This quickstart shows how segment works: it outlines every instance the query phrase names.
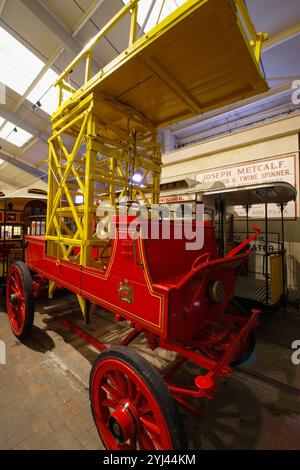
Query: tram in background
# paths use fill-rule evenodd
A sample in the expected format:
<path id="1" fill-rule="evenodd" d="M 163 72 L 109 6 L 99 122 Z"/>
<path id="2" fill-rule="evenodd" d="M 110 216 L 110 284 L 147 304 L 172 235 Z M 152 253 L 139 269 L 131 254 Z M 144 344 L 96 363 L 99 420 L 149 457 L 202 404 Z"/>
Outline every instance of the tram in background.
<path id="1" fill-rule="evenodd" d="M 285 182 L 279 182 L 265 183 L 240 187 L 225 187 L 223 183 L 204 184 L 190 178 L 186 178 L 181 180 L 172 178 L 164 181 L 160 186 L 160 204 L 166 204 L 170 205 L 173 218 L 177 219 L 183 216 L 194 218 L 197 204 L 204 204 L 205 219 L 212 219 L 219 256 L 224 256 L 245 239 L 249 237 L 251 223 L 258 223 L 261 227 L 261 233 L 256 242 L 252 242 L 255 256 L 249 258 L 238 278 L 236 285 L 236 296 L 243 300 L 257 302 L 265 306 L 274 307 L 282 306 L 285 312 L 288 295 L 284 225 L 284 213 L 287 203 L 296 199 L 297 191 L 293 186 Z M 251 218 L 249 211 L 254 205 L 262 205 L 264 216 L 261 220 Z M 269 219 L 269 204 L 276 204 L 280 211 L 280 216 L 276 219 Z M 272 222 L 277 222 L 276 227 L 280 221 L 280 229 L 275 238 L 271 228 Z M 236 210 L 240 205 L 245 211 L 245 217 L 238 216 Z M 260 250 L 256 249 L 259 244 Z"/>
<path id="2" fill-rule="evenodd" d="M 45 235 L 47 196 L 47 192 L 42 189 L 29 187 L 6 194 L 3 192 L 0 193 L 0 288 L 4 287 L 7 273 L 11 264 L 15 261 L 24 260 L 24 235 Z"/>

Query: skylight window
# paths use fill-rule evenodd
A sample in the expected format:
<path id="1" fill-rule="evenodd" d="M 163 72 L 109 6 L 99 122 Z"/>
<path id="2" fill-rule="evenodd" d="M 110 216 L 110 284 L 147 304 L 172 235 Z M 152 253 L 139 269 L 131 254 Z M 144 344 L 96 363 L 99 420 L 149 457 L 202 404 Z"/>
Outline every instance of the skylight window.
<path id="1" fill-rule="evenodd" d="M 1 130 L 0 133 L 0 137 L 5 140 L 13 144 L 18 147 L 21 147 L 33 137 L 33 135 L 19 127 L 15 126 L 12 122 L 7 122 Z"/>
<path id="2" fill-rule="evenodd" d="M 23 95 L 44 67 L 45 63 L 1 27 L 0 28 L 0 82 L 9 87 L 20 95 Z M 43 76 L 30 93 L 27 98 L 33 105 L 39 101 L 43 110 L 50 115 L 54 112 L 58 105 L 59 89 L 52 86 L 57 79 L 59 75 L 50 68 Z M 68 91 L 63 91 L 63 102 L 71 95 Z"/>
<path id="3" fill-rule="evenodd" d="M 145 27 L 145 32 L 146 32 L 153 28 L 156 24 L 162 20 L 185 2 L 187 0 L 156 0 L 155 4 Z M 140 0 L 138 4 L 138 23 L 140 27 L 142 27 L 147 16 L 151 4 L 151 0 Z M 124 4 L 128 4 L 129 0 L 122 0 Z"/>
<path id="4" fill-rule="evenodd" d="M 43 110 L 50 115 L 56 110 L 58 106 L 59 92 L 59 88 L 53 86 L 54 82 L 58 79 L 58 74 L 51 69 L 49 69 L 33 89 L 27 98 L 30 101 L 35 104 L 39 101 Z M 72 94 L 64 90 L 63 90 L 63 102 Z"/>
<path id="5" fill-rule="evenodd" d="M 36 55 L 35 55 L 1 27 L 0 28 L 0 82 L 1 82 L 15 91 L 22 96 L 45 65 Z"/>

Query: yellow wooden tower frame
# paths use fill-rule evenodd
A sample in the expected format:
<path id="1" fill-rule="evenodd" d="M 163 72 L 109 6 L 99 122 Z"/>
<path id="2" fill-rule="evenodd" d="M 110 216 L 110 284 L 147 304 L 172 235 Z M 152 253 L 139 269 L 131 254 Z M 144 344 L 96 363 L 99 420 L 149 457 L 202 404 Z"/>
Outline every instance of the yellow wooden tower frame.
<path id="1" fill-rule="evenodd" d="M 52 135 L 49 141 L 49 188 L 46 232 L 47 254 L 57 258 L 57 263 L 68 261 L 105 270 L 105 261 L 93 259 L 92 249 L 98 246 L 103 255 L 108 246 L 95 236 L 95 221 L 98 200 L 105 201 L 118 209 L 121 200 L 143 203 L 147 206 L 158 204 L 161 162 L 160 146 L 157 137 L 158 128 L 177 121 L 267 90 L 267 86 L 259 68 L 262 41 L 268 38 L 265 34 L 256 32 L 250 19 L 243 0 L 187 0 L 184 4 L 147 33 L 138 38 L 138 0 L 130 0 L 89 43 L 60 76 L 56 83 L 59 89 L 59 105 L 52 117 Z M 131 15 L 128 48 L 92 77 L 93 48 L 127 15 Z M 84 84 L 75 91 L 68 83 L 69 74 L 85 60 Z M 87 316 L 87 303 L 78 295 L 83 314 Z M 64 90 L 72 94 L 66 102 L 62 101 Z M 50 281 L 49 296 L 53 294 L 55 283 Z M 138 182 L 132 177 L 137 173 L 141 176 Z M 224 70 L 224 61 L 229 63 L 229 70 Z M 216 30 L 211 30 L 214 21 Z M 235 65 L 230 63 L 234 60 L 238 61 Z"/>

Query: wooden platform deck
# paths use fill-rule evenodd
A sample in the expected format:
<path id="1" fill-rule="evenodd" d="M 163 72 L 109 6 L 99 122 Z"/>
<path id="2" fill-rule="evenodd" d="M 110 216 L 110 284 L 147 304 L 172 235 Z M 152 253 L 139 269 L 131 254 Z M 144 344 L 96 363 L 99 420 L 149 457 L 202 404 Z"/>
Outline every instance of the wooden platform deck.
<path id="1" fill-rule="evenodd" d="M 80 101 L 91 92 L 109 99 L 120 101 L 139 111 L 157 128 L 234 102 L 267 91 L 268 87 L 260 69 L 233 2 L 229 0 L 187 0 L 184 4 L 167 17 L 150 31 L 135 42 L 82 86 L 71 98 L 58 109 L 53 118 Z M 73 64 L 78 65 L 79 58 Z"/>

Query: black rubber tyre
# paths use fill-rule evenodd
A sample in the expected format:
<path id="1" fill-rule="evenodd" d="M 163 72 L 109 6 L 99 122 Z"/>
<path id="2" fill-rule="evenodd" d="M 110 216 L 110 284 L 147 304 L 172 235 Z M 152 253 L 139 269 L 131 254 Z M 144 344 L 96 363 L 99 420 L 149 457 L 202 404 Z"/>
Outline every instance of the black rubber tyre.
<path id="1" fill-rule="evenodd" d="M 233 367 L 239 366 L 248 360 L 252 354 L 255 348 L 256 342 L 256 336 L 255 331 L 256 330 L 252 329 L 249 334 L 248 341 L 248 346 L 246 351 L 242 357 L 238 360 L 234 361 L 230 364 L 232 368 Z M 232 299 L 230 303 L 233 308 L 236 309 L 239 314 L 243 317 L 250 317 L 251 313 L 248 309 L 241 304 L 236 298 Z"/>
<path id="2" fill-rule="evenodd" d="M 15 336 L 20 340 L 24 340 L 30 335 L 34 320 L 34 295 L 32 279 L 27 265 L 21 261 L 17 261 L 12 264 L 7 275 L 6 286 L 6 300 L 7 312 L 9 317 L 12 330 Z M 20 328 L 15 328 L 12 319 L 12 305 L 11 307 L 10 302 L 12 279 L 15 273 L 20 285 L 20 289 L 22 293 L 22 299 L 21 301 L 24 308 L 24 316 Z"/>
<path id="3" fill-rule="evenodd" d="M 133 370 L 134 374 L 137 374 L 144 383 L 152 395 L 160 409 L 168 429 L 169 436 L 172 443 L 172 449 L 177 450 L 188 450 L 188 445 L 186 435 L 182 419 L 174 399 L 160 375 L 150 363 L 143 357 L 135 351 L 126 346 L 115 346 L 106 350 L 100 354 L 94 363 L 90 375 L 90 384 L 89 388 L 92 413 L 100 438 L 105 446 L 101 435 L 97 425 L 93 400 L 93 395 L 98 392 L 95 388 L 94 380 L 95 374 L 100 364 L 108 359 L 120 361 Z"/>

